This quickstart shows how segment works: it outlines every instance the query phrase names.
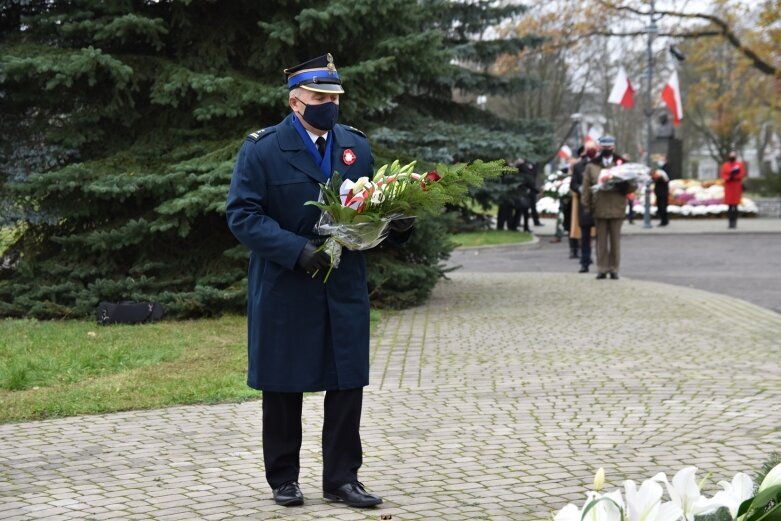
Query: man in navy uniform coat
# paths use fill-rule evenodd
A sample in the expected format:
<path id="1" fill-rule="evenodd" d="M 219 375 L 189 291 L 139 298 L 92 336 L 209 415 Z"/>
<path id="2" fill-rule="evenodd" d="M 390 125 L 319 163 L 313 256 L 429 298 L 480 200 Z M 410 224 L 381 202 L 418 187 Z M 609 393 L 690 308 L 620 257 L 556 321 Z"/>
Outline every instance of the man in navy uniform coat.
<path id="1" fill-rule="evenodd" d="M 227 220 L 232 233 L 251 250 L 248 277 L 248 386 L 262 391 L 264 460 L 266 476 L 277 504 L 288 506 L 303 504 L 304 498 L 298 484 L 300 465 L 302 393 L 325 390 L 323 436 L 323 498 L 356 507 L 378 506 L 382 499 L 366 491 L 356 476 L 363 458 L 359 431 L 363 391 L 369 376 L 369 305 L 365 261 L 361 252 L 344 250 L 339 267 L 323 282 L 331 260 L 326 253 L 317 251 L 319 243 L 314 228 L 321 211 L 305 202 L 318 199 L 320 187 L 336 170 L 347 180 L 373 175 L 373 157 L 366 136 L 358 130 L 338 123 L 339 97 L 344 91 L 330 53 L 285 70 L 291 112 L 280 124 L 250 134 L 239 151 L 227 201 Z"/>

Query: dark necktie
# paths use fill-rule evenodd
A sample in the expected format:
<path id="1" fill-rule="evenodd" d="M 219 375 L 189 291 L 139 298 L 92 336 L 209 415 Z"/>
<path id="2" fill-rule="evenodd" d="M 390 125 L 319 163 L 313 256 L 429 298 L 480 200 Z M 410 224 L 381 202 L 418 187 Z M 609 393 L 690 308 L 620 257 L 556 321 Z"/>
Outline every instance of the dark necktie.
<path id="1" fill-rule="evenodd" d="M 325 139 L 321 136 L 316 139 L 315 143 L 321 157 L 324 157 L 325 151 L 325 147 L 326 143 Z"/>

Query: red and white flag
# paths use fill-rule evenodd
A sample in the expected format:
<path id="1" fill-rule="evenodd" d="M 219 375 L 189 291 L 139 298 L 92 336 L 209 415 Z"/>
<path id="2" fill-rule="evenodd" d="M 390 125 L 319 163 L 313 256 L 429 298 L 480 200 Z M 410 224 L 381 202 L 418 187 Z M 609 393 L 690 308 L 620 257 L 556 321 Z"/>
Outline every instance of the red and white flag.
<path id="1" fill-rule="evenodd" d="M 601 134 L 595 127 L 591 127 L 588 131 L 584 139 L 584 145 L 588 148 L 590 144 L 591 146 L 598 147 L 598 141 L 601 136 Z"/>
<path id="2" fill-rule="evenodd" d="M 630 82 L 623 66 L 620 66 L 617 77 L 613 87 L 608 98 L 608 103 L 618 104 L 626 108 L 632 108 L 634 104 L 633 96 L 635 91 Z"/>
<path id="3" fill-rule="evenodd" d="M 661 96 L 673 116 L 673 125 L 678 127 L 683 117 L 682 106 L 677 71 L 673 71 L 672 76 L 662 91 Z"/>
<path id="4" fill-rule="evenodd" d="M 566 161 L 572 157 L 572 151 L 570 147 L 565 144 L 561 148 L 558 152 L 558 157 L 562 158 L 561 159 Z"/>

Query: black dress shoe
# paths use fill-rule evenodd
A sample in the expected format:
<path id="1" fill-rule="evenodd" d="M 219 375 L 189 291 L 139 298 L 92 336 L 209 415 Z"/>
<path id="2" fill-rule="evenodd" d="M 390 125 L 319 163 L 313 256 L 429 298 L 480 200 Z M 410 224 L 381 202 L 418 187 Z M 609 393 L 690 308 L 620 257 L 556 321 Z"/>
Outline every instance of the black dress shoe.
<path id="1" fill-rule="evenodd" d="M 273 489 L 273 496 L 274 500 L 278 505 L 285 506 L 301 506 L 304 502 L 304 497 L 297 482 L 292 481 L 283 484 L 279 487 Z"/>
<path id="2" fill-rule="evenodd" d="M 618 273 L 614 272 L 610 272 L 610 279 L 616 280 L 620 278 L 619 277 Z"/>
<path id="3" fill-rule="evenodd" d="M 383 503 L 381 498 L 366 491 L 362 483 L 357 481 L 345 484 L 332 491 L 324 491 L 323 496 L 326 500 L 342 502 L 349 506 L 362 508 L 375 506 Z"/>
<path id="4" fill-rule="evenodd" d="M 587 273 L 589 272 L 589 268 L 586 266 L 584 266 L 579 269 L 578 273 Z"/>
<path id="5" fill-rule="evenodd" d="M 603 272 L 600 272 L 596 277 L 596 279 L 605 279 L 607 278 L 607 274 Z"/>

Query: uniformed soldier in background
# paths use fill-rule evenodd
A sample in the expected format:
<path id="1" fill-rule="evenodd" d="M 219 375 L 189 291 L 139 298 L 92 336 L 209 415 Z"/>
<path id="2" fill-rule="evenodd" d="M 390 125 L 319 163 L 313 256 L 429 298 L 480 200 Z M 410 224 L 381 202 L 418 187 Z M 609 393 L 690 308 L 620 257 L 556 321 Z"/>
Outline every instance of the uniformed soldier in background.
<path id="1" fill-rule="evenodd" d="M 239 153 L 234 170 L 227 203 L 227 219 L 232 233 L 250 249 L 248 281 L 248 385 L 262 391 L 264 460 L 266 477 L 277 505 L 301 505 L 304 500 L 299 484 L 303 392 L 325 391 L 322 442 L 323 464 L 323 498 L 356 507 L 378 506 L 383 500 L 366 491 L 356 475 L 362 463 L 360 428 L 363 391 L 369 380 L 369 304 L 365 262 L 362 252 L 343 250 L 340 264 L 324 284 L 323 276 L 331 263 L 327 254 L 318 250 L 317 234 L 313 231 L 321 210 L 304 202 L 318 199 L 320 188 L 335 170 L 350 181 L 373 174 L 373 155 L 364 133 L 337 122 L 342 85 L 330 53 L 285 70 L 291 112 L 280 124 L 249 135 Z M 310 275 L 319 269 L 319 277 Z"/>
<path id="2" fill-rule="evenodd" d="M 619 279 L 620 255 L 620 239 L 621 227 L 626 216 L 626 191 L 620 189 L 592 191 L 592 187 L 597 185 L 600 174 L 603 170 L 623 163 L 624 159 L 615 153 L 615 138 L 611 136 L 603 136 L 599 138 L 600 154 L 590 161 L 585 169 L 581 191 L 582 202 L 587 214 L 593 216 L 596 226 L 597 260 L 598 272 L 597 279 L 607 279 L 608 273 L 611 279 Z"/>

